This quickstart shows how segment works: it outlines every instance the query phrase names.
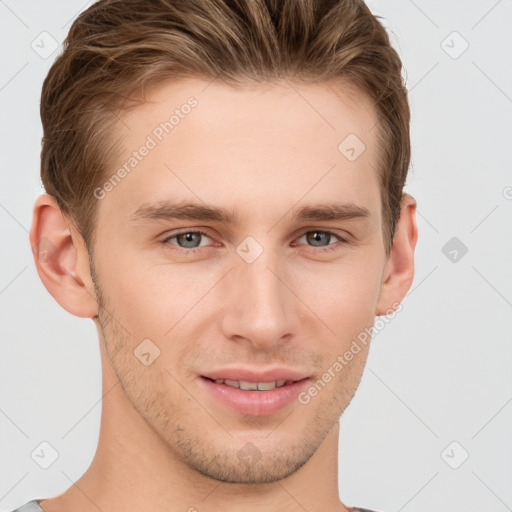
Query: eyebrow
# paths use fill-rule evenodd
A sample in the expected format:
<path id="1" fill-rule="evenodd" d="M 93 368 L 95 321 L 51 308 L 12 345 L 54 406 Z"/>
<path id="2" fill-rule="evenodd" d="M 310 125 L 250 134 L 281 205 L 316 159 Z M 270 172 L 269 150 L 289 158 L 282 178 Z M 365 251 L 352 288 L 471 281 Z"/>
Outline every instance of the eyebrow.
<path id="1" fill-rule="evenodd" d="M 156 203 L 144 203 L 134 212 L 129 216 L 130 220 L 144 219 L 149 220 L 170 220 L 174 219 L 187 220 L 216 221 L 231 224 L 239 223 L 239 218 L 236 211 L 231 211 L 221 207 L 217 207 L 193 202 L 175 203 L 165 201 Z M 351 203 L 344 204 L 332 203 L 303 206 L 294 213 L 294 217 L 303 221 L 339 221 L 370 217 L 370 212 L 367 208 Z"/>

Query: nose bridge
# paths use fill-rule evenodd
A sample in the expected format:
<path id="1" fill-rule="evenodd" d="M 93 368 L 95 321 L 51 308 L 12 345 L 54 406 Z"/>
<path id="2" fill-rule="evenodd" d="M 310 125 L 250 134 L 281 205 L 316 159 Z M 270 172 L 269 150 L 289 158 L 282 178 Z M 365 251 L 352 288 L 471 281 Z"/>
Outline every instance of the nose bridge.
<path id="1" fill-rule="evenodd" d="M 228 337 L 244 337 L 260 348 L 268 348 L 279 341 L 285 336 L 294 332 L 296 319 L 293 301 L 293 295 L 283 282 L 284 278 L 279 275 L 284 267 L 277 255 L 266 249 L 262 251 L 254 260 L 236 254 L 235 267 L 229 274 L 229 281 L 225 283 L 224 289 L 226 301 L 223 311 L 223 323 L 224 334 Z M 240 244 L 243 251 L 244 246 Z"/>

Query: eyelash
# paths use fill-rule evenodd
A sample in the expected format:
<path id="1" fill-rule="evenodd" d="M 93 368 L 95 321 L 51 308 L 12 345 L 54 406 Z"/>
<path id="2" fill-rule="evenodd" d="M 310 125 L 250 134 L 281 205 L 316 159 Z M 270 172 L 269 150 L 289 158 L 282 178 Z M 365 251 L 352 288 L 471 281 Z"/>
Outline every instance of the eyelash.
<path id="1" fill-rule="evenodd" d="M 169 241 L 180 235 L 190 233 L 199 234 L 206 237 L 211 238 L 206 232 L 199 230 L 187 230 L 174 233 L 162 240 L 163 245 L 170 250 L 188 254 L 194 254 L 205 246 L 187 249 L 171 243 Z M 309 230 L 302 233 L 298 238 L 301 238 L 309 233 L 318 232 L 331 235 L 338 240 L 339 243 L 344 244 L 348 243 L 348 240 L 333 232 L 328 230 L 321 230 Z M 323 247 L 307 246 L 313 249 L 317 249 L 314 252 L 321 253 L 327 252 L 339 249 L 339 244 L 334 243 Z M 173 246 L 171 250 L 169 246 Z"/>

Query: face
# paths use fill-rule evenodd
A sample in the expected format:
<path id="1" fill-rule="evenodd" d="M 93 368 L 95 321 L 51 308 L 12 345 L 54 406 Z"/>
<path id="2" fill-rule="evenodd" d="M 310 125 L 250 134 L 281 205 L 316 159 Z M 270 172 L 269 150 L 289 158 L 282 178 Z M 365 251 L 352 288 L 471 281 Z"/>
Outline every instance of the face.
<path id="1" fill-rule="evenodd" d="M 221 481 L 252 483 L 274 482 L 293 473 L 310 459 L 349 403 L 360 380 L 367 354 L 366 344 L 348 361 L 342 358 L 359 334 L 373 325 L 386 262 L 382 223 L 375 134 L 371 130 L 376 120 L 371 104 L 358 92 L 341 89 L 336 93 L 326 85 L 288 85 L 284 83 L 236 90 L 224 85 L 190 79 L 161 85 L 151 92 L 148 103 L 122 115 L 119 127 L 125 150 L 112 174 L 117 175 L 97 191 L 99 218 L 93 258 L 97 294 L 108 315 L 100 308 L 99 325 L 109 360 L 132 406 L 165 442 L 171 454 L 197 471 Z"/>

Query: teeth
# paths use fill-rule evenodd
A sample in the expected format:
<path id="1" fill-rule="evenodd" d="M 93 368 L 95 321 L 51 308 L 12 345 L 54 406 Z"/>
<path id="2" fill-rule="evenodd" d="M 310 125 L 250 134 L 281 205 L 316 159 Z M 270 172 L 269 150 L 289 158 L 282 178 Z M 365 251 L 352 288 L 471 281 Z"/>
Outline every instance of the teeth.
<path id="1" fill-rule="evenodd" d="M 239 385 L 240 389 L 247 390 L 257 390 L 258 388 L 258 383 L 254 383 L 246 381 L 239 381 Z"/>
<path id="2" fill-rule="evenodd" d="M 257 389 L 260 390 L 268 390 L 275 389 L 276 387 L 276 382 L 269 382 L 267 383 L 258 383 L 257 385 Z"/>
<path id="3" fill-rule="evenodd" d="M 280 380 L 276 381 L 268 382 L 257 382 L 259 383 L 244 381 L 237 381 L 225 379 L 216 379 L 214 383 L 221 384 L 225 384 L 225 385 L 246 390 L 271 390 L 277 387 L 281 387 L 287 384 L 293 383 L 293 381 Z"/>

